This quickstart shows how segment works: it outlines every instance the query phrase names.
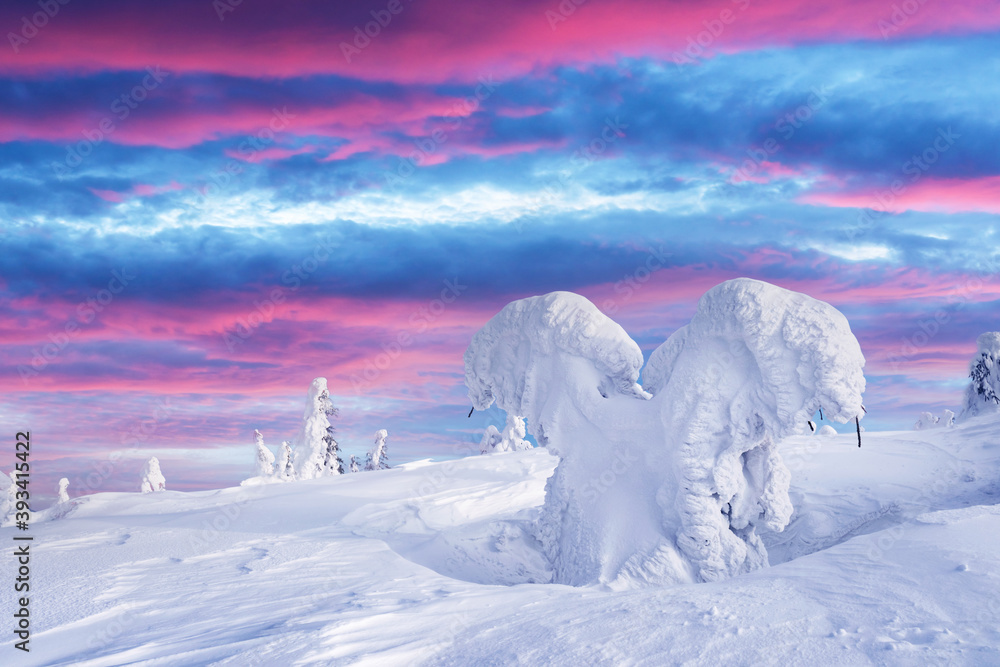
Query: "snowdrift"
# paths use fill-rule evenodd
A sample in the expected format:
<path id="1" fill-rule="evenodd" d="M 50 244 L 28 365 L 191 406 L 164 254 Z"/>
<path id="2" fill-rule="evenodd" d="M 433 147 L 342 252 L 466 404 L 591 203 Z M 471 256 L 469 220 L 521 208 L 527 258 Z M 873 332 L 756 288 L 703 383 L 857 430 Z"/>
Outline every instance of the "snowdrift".
<path id="1" fill-rule="evenodd" d="M 377 472 L 200 492 L 102 493 L 72 499 L 77 509 L 66 518 L 33 525 L 32 582 L 32 651 L 15 662 L 26 667 L 65 665 L 429 665 L 764 664 L 866 665 L 997 664 L 1000 601 L 1000 414 L 969 418 L 954 428 L 867 434 L 860 451 L 853 432 L 831 437 L 791 436 L 779 445 L 793 476 L 790 493 L 795 511 L 785 531 L 762 533 L 773 566 L 720 582 L 622 591 L 551 585 L 552 571 L 529 535 L 545 501 L 545 485 L 559 460 L 542 449 L 434 463 L 416 462 Z M 1 528 L 2 557 L 11 563 L 15 528 Z M 2 586 L 0 607 L 14 609 L 14 586 Z M 13 634 L 0 640 L 3 655 L 15 655 Z"/>
<path id="2" fill-rule="evenodd" d="M 719 580 L 768 565 L 767 553 L 757 527 L 779 532 L 790 519 L 789 474 L 776 447 L 781 438 L 802 432 L 812 414 L 821 407 L 837 422 L 860 418 L 864 358 L 845 317 L 826 303 L 758 281 L 741 278 L 718 285 L 703 296 L 693 320 L 654 351 L 638 382 L 643 357 L 636 342 L 584 297 L 562 291 L 510 303 L 475 335 L 465 355 L 466 380 L 474 407 L 484 410 L 494 402 L 509 414 L 526 415 L 531 433 L 561 461 L 546 486 L 546 499 L 535 533 L 559 583 L 581 585 L 601 582 L 615 588 L 644 584 Z"/>

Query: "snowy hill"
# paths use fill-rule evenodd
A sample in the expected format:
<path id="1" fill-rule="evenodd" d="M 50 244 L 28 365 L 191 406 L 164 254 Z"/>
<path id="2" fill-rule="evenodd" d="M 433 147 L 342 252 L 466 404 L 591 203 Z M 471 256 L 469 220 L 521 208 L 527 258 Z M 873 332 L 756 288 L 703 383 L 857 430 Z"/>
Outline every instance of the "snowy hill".
<path id="1" fill-rule="evenodd" d="M 103 493 L 77 499 L 69 516 L 33 526 L 31 654 L 19 654 L 8 638 L 0 648 L 6 665 L 239 665 L 346 664 L 370 665 L 811 664 L 998 664 L 1000 652 L 1000 416 L 991 415 L 935 430 L 864 434 L 864 446 L 858 450 L 855 434 L 792 437 L 779 445 L 792 475 L 791 496 L 795 511 L 784 533 L 764 533 L 772 567 L 720 582 L 620 591 L 545 583 L 552 575 L 523 526 L 538 515 L 556 459 L 540 449 L 434 463 L 423 461 L 388 470 L 203 492 Z M 3 528 L 4 562 L 11 562 L 13 528 Z M 0 587 L 3 608 L 13 608 L 13 587 Z"/>

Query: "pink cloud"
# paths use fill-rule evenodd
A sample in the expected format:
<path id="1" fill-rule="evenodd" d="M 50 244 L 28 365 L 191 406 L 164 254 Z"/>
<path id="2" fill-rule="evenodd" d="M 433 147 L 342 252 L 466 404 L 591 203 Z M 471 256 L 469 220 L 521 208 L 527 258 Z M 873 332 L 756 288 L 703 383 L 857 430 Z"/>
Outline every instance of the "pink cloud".
<path id="1" fill-rule="evenodd" d="M 801 203 L 834 207 L 867 208 L 895 213 L 911 210 L 919 211 L 952 213 L 963 212 L 977 212 L 1000 213 L 1000 175 L 968 179 L 927 177 L 912 184 L 907 184 L 895 194 L 887 187 L 864 191 L 826 192 L 810 192 L 797 198 Z"/>
<path id="2" fill-rule="evenodd" d="M 89 7 L 69 20 L 52 21 L 30 47 L 0 57 L 0 70 L 24 73 L 52 70 L 142 69 L 154 62 L 172 72 L 215 72 L 236 75 L 279 77 L 330 73 L 379 80 L 408 81 L 473 80 L 487 71 L 500 78 L 521 75 L 537 67 L 584 61 L 610 61 L 618 57 L 650 55 L 672 57 L 700 38 L 707 53 L 821 41 L 905 39 L 926 35 L 984 32 L 1000 28 L 1000 15 L 989 0 L 971 0 L 959 4 L 927 3 L 893 21 L 893 5 L 858 0 L 818 5 L 804 0 L 783 0 L 767 3 L 725 3 L 709 6 L 698 3 L 637 0 L 615 3 L 586 3 L 569 12 L 552 0 L 532 0 L 502 7 L 480 0 L 458 4 L 441 0 L 405 3 L 403 12 L 351 57 L 344 56 L 342 44 L 354 40 L 354 28 L 372 19 L 366 11 L 331 12 L 313 2 L 294 3 L 275 13 L 270 6 L 242 4 L 224 21 L 216 21 L 210 10 L 203 21 L 190 21 L 193 12 L 178 11 L 173 4 L 129 12 L 113 5 Z M 14 5 L 0 13 L 5 24 L 17 25 L 21 16 Z M 282 50 L 260 47 L 281 42 Z"/>

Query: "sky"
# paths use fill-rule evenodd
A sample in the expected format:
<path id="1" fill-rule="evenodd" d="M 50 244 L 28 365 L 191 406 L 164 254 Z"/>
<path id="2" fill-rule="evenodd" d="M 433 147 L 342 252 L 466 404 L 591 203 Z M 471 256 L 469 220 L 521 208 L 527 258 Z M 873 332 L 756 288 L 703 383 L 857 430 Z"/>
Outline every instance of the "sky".
<path id="1" fill-rule="evenodd" d="M 57 478 L 69 477 L 71 495 L 135 489 L 143 460 L 157 455 L 170 489 L 230 486 L 252 474 L 254 428 L 273 449 L 296 434 L 310 380 L 325 376 L 341 415 L 335 422 L 343 451 L 362 458 L 378 428 L 388 429 L 391 462 L 468 455 L 488 423 L 503 424 L 499 410 L 469 416 L 461 356 L 476 330 L 509 301 L 560 289 L 586 295 L 649 352 L 690 319 L 701 293 L 724 280 L 747 275 L 826 300 L 846 314 L 867 358 L 867 428 L 909 429 L 922 410 L 957 409 L 978 333 L 998 329 L 1000 177 L 1000 9 L 995 2 L 743 0 L 694 1 L 522 0 L 507 2 L 252 0 L 142 1 L 12 0 L 0 11 L 0 313 L 0 427 L 12 444 L 15 431 L 31 430 L 37 497 L 53 496 Z"/>

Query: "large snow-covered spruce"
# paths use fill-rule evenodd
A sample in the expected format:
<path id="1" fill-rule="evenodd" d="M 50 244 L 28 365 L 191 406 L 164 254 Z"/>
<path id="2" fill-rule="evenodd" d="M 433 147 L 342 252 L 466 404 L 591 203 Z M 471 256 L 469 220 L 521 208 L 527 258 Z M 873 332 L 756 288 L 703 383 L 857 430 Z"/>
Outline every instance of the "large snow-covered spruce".
<path id="1" fill-rule="evenodd" d="M 302 424 L 295 440 L 294 460 L 295 474 L 298 479 L 310 479 L 323 476 L 328 444 L 326 440 L 330 425 L 327 415 L 327 409 L 329 405 L 329 397 L 326 378 L 319 377 L 313 380 L 308 391 Z"/>
<path id="2" fill-rule="evenodd" d="M 1000 411 L 1000 332 L 988 332 L 980 335 L 977 340 L 977 353 L 970 363 L 970 375 L 971 381 L 966 390 L 963 407 L 960 415 L 961 419 Z"/>
<path id="3" fill-rule="evenodd" d="M 775 447 L 780 437 L 800 432 L 819 405 L 836 421 L 844 422 L 860 414 L 864 358 L 844 316 L 826 303 L 758 281 L 740 278 L 715 287 L 702 298 L 694 318 L 654 352 L 642 375 L 645 388 L 637 383 L 643 354 L 625 331 L 582 296 L 561 291 L 510 303 L 475 335 L 465 355 L 466 380 L 474 407 L 486 410 L 494 401 L 509 414 L 524 415 L 537 440 L 561 459 L 549 482 L 536 534 L 552 566 L 555 582 L 578 585 L 602 582 L 618 588 L 645 582 L 712 581 L 764 566 L 768 556 L 756 532 L 758 525 L 780 531 L 790 518 L 789 475 Z"/>

